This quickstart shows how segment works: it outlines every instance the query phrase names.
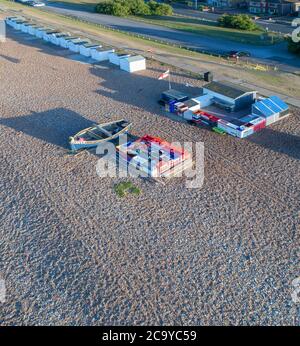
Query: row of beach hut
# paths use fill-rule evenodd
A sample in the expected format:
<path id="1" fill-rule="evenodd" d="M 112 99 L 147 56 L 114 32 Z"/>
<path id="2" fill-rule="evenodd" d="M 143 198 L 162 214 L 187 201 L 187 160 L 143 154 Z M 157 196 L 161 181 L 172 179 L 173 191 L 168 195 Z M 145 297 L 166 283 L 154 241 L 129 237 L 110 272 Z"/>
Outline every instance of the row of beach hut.
<path id="1" fill-rule="evenodd" d="M 134 56 L 126 54 L 117 54 L 114 49 L 108 47 L 104 47 L 100 44 L 92 42 L 88 39 L 83 39 L 76 36 L 72 36 L 68 33 L 57 30 L 53 28 L 44 26 L 27 20 L 23 17 L 6 17 L 6 23 L 13 28 L 37 37 L 40 38 L 57 46 L 68 49 L 71 51 L 100 62 L 108 60 L 113 64 L 118 66 L 123 70 L 131 73 L 134 72 L 144 70 L 146 69 L 146 59 L 140 55 Z"/>

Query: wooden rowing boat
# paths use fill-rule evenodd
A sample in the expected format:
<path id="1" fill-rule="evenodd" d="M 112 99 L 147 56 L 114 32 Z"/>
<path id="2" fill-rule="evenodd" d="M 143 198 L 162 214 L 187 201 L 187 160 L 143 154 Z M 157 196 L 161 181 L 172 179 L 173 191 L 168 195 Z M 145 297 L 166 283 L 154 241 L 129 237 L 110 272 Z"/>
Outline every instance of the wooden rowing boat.
<path id="1" fill-rule="evenodd" d="M 114 121 L 93 126 L 82 130 L 73 136 L 69 138 L 69 142 L 71 150 L 75 151 L 81 149 L 96 147 L 101 143 L 115 139 L 129 130 L 132 124 L 123 119 L 120 120 Z"/>

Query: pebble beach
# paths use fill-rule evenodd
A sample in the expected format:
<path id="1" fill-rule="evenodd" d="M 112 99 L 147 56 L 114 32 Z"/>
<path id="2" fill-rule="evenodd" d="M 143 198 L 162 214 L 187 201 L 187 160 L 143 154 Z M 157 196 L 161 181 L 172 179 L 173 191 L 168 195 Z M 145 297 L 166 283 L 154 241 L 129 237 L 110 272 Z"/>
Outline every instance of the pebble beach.
<path id="1" fill-rule="evenodd" d="M 300 307 L 292 299 L 292 281 L 299 276 L 300 132 L 300 109 L 293 108 L 289 117 L 245 139 L 219 135 L 204 128 L 195 127 L 169 117 L 157 102 L 161 93 L 168 88 L 168 80 L 159 81 L 157 77 L 169 67 L 154 61 L 147 61 L 147 70 L 133 74 L 126 73 L 108 62 L 93 64 L 82 61 L 75 54 L 8 28 L 8 40 L 0 45 L 0 202 L 0 277 L 6 284 L 6 299 L 0 306 L 0 325 L 300 325 Z M 99 157 L 87 151 L 75 156 L 68 154 L 68 137 L 93 124 L 123 118 L 133 123 L 132 132 L 137 136 L 149 134 L 163 138 L 170 142 L 203 142 L 205 148 L 204 185 L 200 188 L 188 189 L 183 178 L 172 178 L 163 185 L 140 179 L 131 180 L 141 189 L 140 195 L 117 196 L 113 186 L 125 178 L 100 178 L 95 170 Z M 171 67 L 172 88 L 195 96 L 204 83 L 183 71 Z"/>

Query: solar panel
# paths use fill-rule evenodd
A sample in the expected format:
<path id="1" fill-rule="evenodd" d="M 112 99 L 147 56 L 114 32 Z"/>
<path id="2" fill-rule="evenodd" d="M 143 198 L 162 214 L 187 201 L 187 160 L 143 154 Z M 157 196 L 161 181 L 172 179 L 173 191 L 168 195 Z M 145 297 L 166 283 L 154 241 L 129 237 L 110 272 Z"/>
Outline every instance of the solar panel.
<path id="1" fill-rule="evenodd" d="M 260 101 L 255 104 L 255 108 L 259 110 L 262 114 L 263 115 L 266 117 L 270 116 L 274 114 L 274 112 L 267 107 Z"/>
<path id="2" fill-rule="evenodd" d="M 281 109 L 283 108 L 281 108 L 274 102 L 270 99 L 264 99 L 262 102 L 269 108 L 274 112 L 272 113 L 277 113 L 283 110 Z"/>
<path id="3" fill-rule="evenodd" d="M 287 104 L 278 97 L 276 96 L 271 96 L 270 99 L 275 103 L 283 110 L 287 110 L 289 108 Z"/>
<path id="4" fill-rule="evenodd" d="M 283 112 L 289 108 L 287 104 L 280 99 L 279 97 L 275 96 L 271 96 L 271 97 L 263 99 L 264 100 L 259 101 L 254 104 L 254 109 L 258 110 L 260 112 L 266 117 L 272 116 L 273 115 L 277 113 Z"/>

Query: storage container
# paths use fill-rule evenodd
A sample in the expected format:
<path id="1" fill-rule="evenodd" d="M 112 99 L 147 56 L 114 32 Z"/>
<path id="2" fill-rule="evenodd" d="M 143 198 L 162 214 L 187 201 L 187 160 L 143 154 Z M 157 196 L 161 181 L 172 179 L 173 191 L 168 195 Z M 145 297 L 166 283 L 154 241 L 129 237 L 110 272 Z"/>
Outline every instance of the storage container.
<path id="1" fill-rule="evenodd" d="M 203 76 L 204 81 L 208 82 L 212 82 L 213 80 L 213 73 L 210 71 L 208 71 L 204 73 Z"/>
<path id="2" fill-rule="evenodd" d="M 276 121 L 276 114 L 274 114 L 266 116 L 266 126 L 268 126 L 272 124 Z M 278 114 L 277 115 L 278 117 Z"/>
<path id="3" fill-rule="evenodd" d="M 238 127 L 225 121 L 221 119 L 221 120 L 218 121 L 217 126 L 219 128 L 223 130 L 227 133 L 233 136 L 238 137 L 238 130 L 237 132 Z"/>
<path id="4" fill-rule="evenodd" d="M 266 127 L 266 119 L 261 117 L 258 117 L 254 119 L 249 122 L 249 123 L 253 125 L 254 132 L 256 132 Z"/>
<path id="5" fill-rule="evenodd" d="M 171 100 L 169 103 L 169 112 L 174 113 L 175 113 L 175 106 L 176 100 Z"/>
<path id="6" fill-rule="evenodd" d="M 236 131 L 237 137 L 241 138 L 245 138 L 249 136 L 254 133 L 254 126 L 252 125 L 248 127 L 247 126 L 243 126 L 239 127 Z"/>

